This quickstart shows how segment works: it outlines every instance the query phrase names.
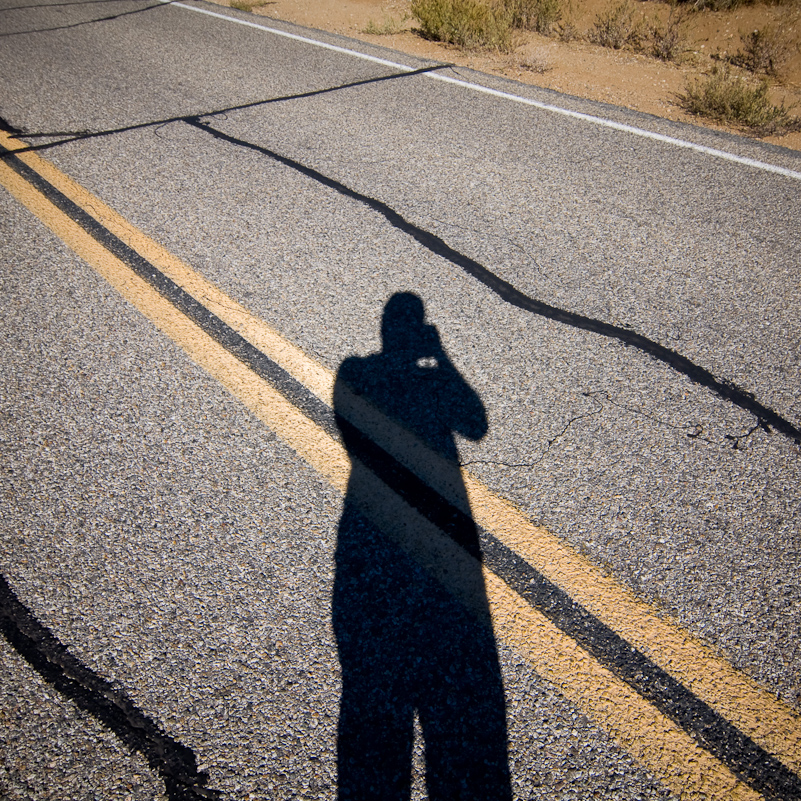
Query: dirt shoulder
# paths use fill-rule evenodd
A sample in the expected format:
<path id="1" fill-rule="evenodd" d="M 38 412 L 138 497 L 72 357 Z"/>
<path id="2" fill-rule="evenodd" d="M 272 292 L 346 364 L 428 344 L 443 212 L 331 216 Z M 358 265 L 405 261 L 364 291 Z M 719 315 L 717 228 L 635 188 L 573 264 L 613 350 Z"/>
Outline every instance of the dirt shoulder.
<path id="1" fill-rule="evenodd" d="M 755 5 L 724 12 L 701 11 L 690 14 L 681 28 L 687 47 L 679 63 L 667 62 L 626 49 L 616 50 L 593 44 L 580 37 L 569 41 L 528 32 L 517 32 L 514 49 L 510 53 L 472 52 L 422 38 L 410 10 L 411 0 L 269 0 L 265 2 L 214 0 L 221 5 L 232 5 L 259 15 L 340 34 L 429 59 L 440 60 L 589 99 L 606 102 L 666 118 L 747 135 L 743 130 L 717 124 L 682 110 L 677 97 L 685 91 L 688 81 L 704 75 L 725 57 L 743 49 L 742 36 L 770 25 L 783 31 L 790 50 L 780 74 L 780 82 L 772 79 L 771 100 L 793 108 L 794 115 L 801 115 L 801 3 L 786 5 Z M 597 16 L 618 3 L 614 0 L 573 0 L 561 22 L 580 36 L 592 29 Z M 655 0 L 641 0 L 631 7 L 643 26 L 668 19 L 669 5 Z M 801 131 L 778 136 L 761 137 L 765 141 L 801 151 Z"/>

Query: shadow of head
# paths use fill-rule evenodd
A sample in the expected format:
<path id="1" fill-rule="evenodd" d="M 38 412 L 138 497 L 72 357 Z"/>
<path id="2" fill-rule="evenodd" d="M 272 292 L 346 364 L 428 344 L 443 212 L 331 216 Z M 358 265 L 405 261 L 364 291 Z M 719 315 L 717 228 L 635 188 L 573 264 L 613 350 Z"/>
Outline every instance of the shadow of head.
<path id="1" fill-rule="evenodd" d="M 384 306 L 381 322 L 382 351 L 371 356 L 346 360 L 338 376 L 359 395 L 422 439 L 428 446 L 455 462 L 458 458 L 453 436 L 455 432 L 474 440 L 481 439 L 486 432 L 487 426 L 484 410 L 480 400 L 454 366 L 441 342 L 437 327 L 427 322 L 425 306 L 422 299 L 412 292 L 400 292 L 391 296 Z"/>
<path id="2" fill-rule="evenodd" d="M 433 357 L 440 348 L 439 339 L 435 326 L 425 324 L 425 309 L 422 299 L 414 293 L 404 292 L 393 295 L 386 304 L 383 313 L 381 327 L 383 353 L 398 355 L 405 354 L 414 361 L 420 358 Z"/>

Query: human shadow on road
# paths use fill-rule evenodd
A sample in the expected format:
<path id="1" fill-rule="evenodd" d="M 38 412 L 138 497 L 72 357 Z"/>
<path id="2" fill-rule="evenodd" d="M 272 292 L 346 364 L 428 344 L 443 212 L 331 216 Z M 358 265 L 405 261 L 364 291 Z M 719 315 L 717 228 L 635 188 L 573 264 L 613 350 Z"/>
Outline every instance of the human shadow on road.
<path id="1" fill-rule="evenodd" d="M 483 581 L 479 541 L 459 469 L 454 431 L 474 441 L 483 437 L 488 427 L 482 402 L 452 364 L 441 345 L 436 327 L 425 323 L 423 302 L 415 294 L 394 294 L 383 311 L 381 353 L 346 359 L 339 368 L 333 405 L 352 468 L 339 527 L 333 600 L 333 621 L 339 652 L 343 682 L 338 735 L 339 799 L 399 801 L 410 797 L 414 723 L 417 715 L 425 746 L 426 784 L 431 801 L 450 799 L 497 801 L 511 799 L 503 686 Z M 400 425 L 419 446 L 413 459 L 434 459 L 426 465 L 399 464 L 352 422 L 362 408 Z M 428 470 L 434 464 L 440 486 L 449 485 L 449 500 L 423 488 L 413 474 Z M 462 604 L 431 575 L 446 576 L 445 584 L 456 588 Z M 429 527 L 440 517 L 449 538 Z"/>

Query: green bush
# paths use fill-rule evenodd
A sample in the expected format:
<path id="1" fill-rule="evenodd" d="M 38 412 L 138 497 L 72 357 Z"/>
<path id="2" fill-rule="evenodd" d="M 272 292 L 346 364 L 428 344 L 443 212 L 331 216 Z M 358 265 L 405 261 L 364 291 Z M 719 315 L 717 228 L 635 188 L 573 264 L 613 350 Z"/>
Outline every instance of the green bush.
<path id="1" fill-rule="evenodd" d="M 426 38 L 455 44 L 466 49 L 486 48 L 507 51 L 511 49 L 511 15 L 502 8 L 496 8 L 475 0 L 413 0 L 411 10 L 420 23 L 422 33 Z"/>
<path id="2" fill-rule="evenodd" d="M 682 106 L 691 113 L 734 125 L 760 135 L 778 134 L 801 129 L 801 120 L 791 115 L 784 105 L 776 106 L 770 100 L 768 95 L 769 87 L 766 81 L 754 84 L 732 73 L 728 67 L 716 65 L 707 77 L 688 84 L 685 94 L 679 97 Z"/>

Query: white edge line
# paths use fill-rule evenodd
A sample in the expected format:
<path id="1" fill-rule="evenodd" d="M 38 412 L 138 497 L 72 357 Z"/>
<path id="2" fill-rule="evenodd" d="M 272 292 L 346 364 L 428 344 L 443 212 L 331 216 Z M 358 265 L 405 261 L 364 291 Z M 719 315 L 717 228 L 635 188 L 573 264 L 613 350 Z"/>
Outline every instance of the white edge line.
<path id="1" fill-rule="evenodd" d="M 640 128 L 604 118 L 567 109 L 436 73 L 426 72 L 419 74 L 423 77 L 455 85 L 462 88 L 525 105 L 665 144 L 687 149 L 710 156 L 800 181 L 801 172 L 782 167 Z M 396 69 L 405 72 L 414 72 L 413 67 L 356 51 L 228 15 L 170 0 L 160 0 L 160 2 L 263 31 L 317 47 Z"/>
<path id="2" fill-rule="evenodd" d="M 414 68 L 398 63 L 372 56 L 353 50 L 337 46 L 320 41 L 231 16 L 205 9 L 170 0 L 158 0 L 167 5 L 178 7 L 245 26 L 261 30 L 290 39 L 321 48 L 344 54 L 404 71 L 413 72 Z"/>

